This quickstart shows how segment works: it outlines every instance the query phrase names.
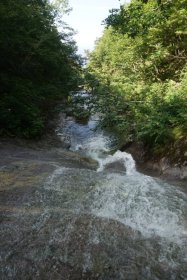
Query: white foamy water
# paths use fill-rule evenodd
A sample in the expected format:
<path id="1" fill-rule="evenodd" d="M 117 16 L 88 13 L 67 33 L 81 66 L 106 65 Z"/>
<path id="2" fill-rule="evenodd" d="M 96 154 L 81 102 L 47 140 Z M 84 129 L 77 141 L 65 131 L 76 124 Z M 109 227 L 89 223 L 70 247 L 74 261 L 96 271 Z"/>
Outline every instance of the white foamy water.
<path id="1" fill-rule="evenodd" d="M 52 174 L 48 177 L 44 186 L 46 190 L 47 189 L 50 190 L 50 189 L 63 191 L 63 189 L 61 187 L 61 183 L 59 179 L 60 178 L 62 177 L 64 173 L 67 168 L 63 167 L 58 167 L 57 165 L 57 167 Z"/>
<path id="2" fill-rule="evenodd" d="M 71 150 L 83 155 L 84 161 L 86 156 L 98 160 L 98 170 L 89 169 L 89 163 L 79 165 L 82 159 L 74 153 L 65 151 L 65 162 L 63 158 L 63 150 L 61 150 L 57 161 L 49 163 L 56 169 L 45 180 L 44 185 L 39 183 L 40 177 L 35 181 L 27 181 L 28 169 L 23 175 L 23 181 L 29 184 L 24 193 L 18 185 L 2 192 L 2 217 L 0 225 L 1 239 L 0 274 L 2 279 L 28 279 L 29 275 L 33 279 L 95 279 L 104 279 L 121 280 L 125 279 L 152 280 L 187 280 L 187 197 L 179 188 L 140 173 L 136 169 L 135 162 L 130 154 L 119 151 L 112 153 L 115 147 L 115 142 L 111 136 L 101 131 L 94 131 L 95 125 L 94 117 L 86 124 L 78 124 L 72 118 L 68 118 L 65 124 L 65 129 L 56 131 L 63 140 L 71 141 Z M 41 179 L 45 177 L 45 170 L 41 167 Z"/>
<path id="3" fill-rule="evenodd" d="M 135 162 L 131 155 L 125 152 L 117 151 L 112 155 L 110 154 L 112 139 L 101 132 L 93 132 L 94 124 L 91 120 L 87 125 L 83 126 L 75 123 L 71 124 L 70 131 L 74 127 L 73 133 L 71 136 L 73 144 L 71 148 L 82 152 L 93 159 L 98 161 L 99 166 L 97 171 L 103 174 L 103 179 L 99 181 L 98 185 L 94 190 L 93 199 L 90 203 L 91 213 L 98 217 L 115 220 L 121 223 L 141 232 L 141 234 L 147 238 L 154 237 L 162 238 L 164 242 L 173 242 L 181 246 L 181 251 L 187 242 L 186 207 L 187 198 L 185 194 L 181 192 L 175 187 L 153 178 L 137 172 Z M 107 173 L 107 165 L 120 162 L 124 167 L 124 173 L 113 170 Z"/>
<path id="4" fill-rule="evenodd" d="M 106 179 L 98 187 L 95 196 L 94 204 L 92 210 L 96 216 L 114 219 L 139 231 L 144 235 L 148 237 L 155 235 L 179 241 L 187 236 L 185 224 L 185 213 L 186 199 L 182 192 L 176 191 L 174 187 L 166 184 L 164 186 L 157 182 L 152 178 L 136 172 L 130 175 L 108 174 Z"/>

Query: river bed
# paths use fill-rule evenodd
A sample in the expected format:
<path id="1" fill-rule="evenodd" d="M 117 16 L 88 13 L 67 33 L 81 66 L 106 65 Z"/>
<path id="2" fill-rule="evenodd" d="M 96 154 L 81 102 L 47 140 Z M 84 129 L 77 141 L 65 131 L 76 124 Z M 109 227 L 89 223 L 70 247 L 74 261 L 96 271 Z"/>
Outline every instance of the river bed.
<path id="1" fill-rule="evenodd" d="M 36 151 L 21 148 L 16 151 L 12 147 L 12 157 L 4 151 L 4 161 L 0 168 L 1 212 L 1 222 L 0 226 L 1 240 L 1 246 L 0 267 L 1 279 L 81 279 L 122 280 L 149 279 L 153 280 L 164 279 L 187 279 L 187 195 L 177 187 L 152 177 L 143 174 L 137 171 L 135 162 L 130 154 L 118 151 L 111 153 L 114 149 L 116 141 L 115 137 L 95 128 L 98 119 L 95 115 L 85 124 L 78 123 L 72 118 L 67 118 L 63 125 L 59 125 L 57 132 L 60 137 L 68 139 L 70 146 L 70 152 L 62 149 L 34 150 Z"/>

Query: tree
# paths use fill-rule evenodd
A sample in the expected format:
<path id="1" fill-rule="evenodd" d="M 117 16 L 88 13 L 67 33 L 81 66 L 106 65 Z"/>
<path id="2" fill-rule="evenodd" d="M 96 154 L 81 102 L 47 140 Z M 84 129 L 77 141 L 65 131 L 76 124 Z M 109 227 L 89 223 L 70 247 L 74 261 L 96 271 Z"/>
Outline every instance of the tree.
<path id="1" fill-rule="evenodd" d="M 187 17 L 186 4 L 187 0 L 178 0 L 174 1 L 166 0 L 161 1 L 151 0 L 147 1 L 137 0 L 132 0 L 130 4 L 123 6 L 118 10 L 112 10 L 106 21 L 106 28 L 102 37 L 96 42 L 95 49 L 89 56 L 88 72 L 99 82 L 94 94 L 97 98 L 96 109 L 102 112 L 104 126 L 112 127 L 120 133 L 124 139 L 137 139 L 142 141 L 151 148 L 162 146 L 178 141 L 177 138 L 184 139 L 187 133 L 187 102 L 186 85 L 187 37 L 186 21 Z"/>
<path id="2" fill-rule="evenodd" d="M 47 117 L 49 113 L 57 102 L 68 95 L 68 92 L 77 86 L 77 78 L 79 74 L 79 58 L 76 54 L 76 48 L 75 44 L 67 30 L 65 25 L 63 25 L 60 32 L 57 29 L 55 19 L 56 21 L 57 10 L 45 0 L 22 0 L 18 1 L 10 0 L 3 0 L 0 4 L 0 15 L 1 19 L 0 26 L 0 50 L 1 54 L 0 61 L 1 66 L 0 75 L 1 84 L 0 93 L 0 132 L 27 137 L 34 137 L 41 134 Z"/>

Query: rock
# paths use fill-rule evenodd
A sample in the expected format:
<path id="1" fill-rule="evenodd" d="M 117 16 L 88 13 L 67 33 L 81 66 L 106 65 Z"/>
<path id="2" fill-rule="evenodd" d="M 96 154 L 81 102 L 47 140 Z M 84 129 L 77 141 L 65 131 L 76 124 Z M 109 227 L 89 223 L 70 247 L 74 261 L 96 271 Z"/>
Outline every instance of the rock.
<path id="1" fill-rule="evenodd" d="M 124 172 L 122 173 L 126 172 L 126 169 L 123 163 L 119 161 L 117 161 L 115 162 L 110 163 L 104 166 L 106 167 L 104 169 L 111 172 Z"/>
<path id="2" fill-rule="evenodd" d="M 165 171 L 166 170 L 170 167 L 169 162 L 169 160 L 165 157 L 163 157 L 160 161 L 160 167 L 162 172 L 164 173 Z"/>
<path id="3" fill-rule="evenodd" d="M 133 141 L 130 141 L 121 146 L 119 150 L 123 152 L 124 151 L 125 151 L 129 148 L 130 148 L 133 143 Z"/>
<path id="4" fill-rule="evenodd" d="M 181 179 L 187 179 L 187 166 L 183 166 L 181 169 L 181 177 L 180 175 Z"/>

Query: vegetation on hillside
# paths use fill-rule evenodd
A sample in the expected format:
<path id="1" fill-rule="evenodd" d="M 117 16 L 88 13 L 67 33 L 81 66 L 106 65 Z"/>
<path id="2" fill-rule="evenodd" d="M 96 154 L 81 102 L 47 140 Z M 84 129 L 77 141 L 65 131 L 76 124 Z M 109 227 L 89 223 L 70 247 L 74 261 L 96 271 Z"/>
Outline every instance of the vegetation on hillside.
<path id="1" fill-rule="evenodd" d="M 124 5 L 118 10 L 112 10 L 105 21 L 106 27 L 103 36 L 96 43 L 94 51 L 89 56 L 89 61 L 85 75 L 87 86 L 94 91 L 96 99 L 96 109 L 100 111 L 103 117 L 102 124 L 107 127 L 112 127 L 120 133 L 126 141 L 131 140 L 140 140 L 154 151 L 158 151 L 169 144 L 174 145 L 177 141 L 187 145 L 187 8 L 187 0 L 132 0 L 129 5 Z"/>
<path id="2" fill-rule="evenodd" d="M 76 47 L 75 43 L 72 39 L 72 30 L 64 23 L 59 21 L 60 17 L 58 7 L 49 3 L 52 1 L 42 0 L 21 0 L 17 1 L 13 0 L 2 0 L 0 3 L 0 54 L 0 63 L 1 67 L 0 72 L 0 134 L 16 135 L 29 138 L 41 135 L 46 121 L 53 109 L 55 104 L 68 96 L 69 91 L 74 89 L 77 85 L 80 67 L 79 58 L 76 53 Z M 61 0 L 56 2 L 61 11 L 67 10 L 67 1 Z"/>

